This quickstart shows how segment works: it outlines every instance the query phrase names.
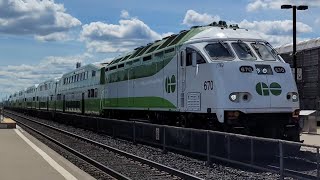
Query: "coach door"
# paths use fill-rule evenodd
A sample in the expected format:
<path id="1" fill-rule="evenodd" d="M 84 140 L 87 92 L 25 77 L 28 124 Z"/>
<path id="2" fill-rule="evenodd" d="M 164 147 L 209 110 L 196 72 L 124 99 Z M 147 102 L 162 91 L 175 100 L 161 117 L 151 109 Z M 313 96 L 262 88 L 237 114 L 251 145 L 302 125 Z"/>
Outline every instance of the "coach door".
<path id="1" fill-rule="evenodd" d="M 179 99 L 179 103 L 180 111 L 184 111 L 185 109 L 185 99 L 186 81 L 186 52 L 187 51 L 183 50 L 179 52 L 178 65 L 179 81 L 178 79 L 179 87 L 179 93 L 178 91 Z"/>
<path id="2" fill-rule="evenodd" d="M 64 113 L 66 108 L 65 95 L 63 95 L 63 96 L 63 111 Z"/>
<path id="3" fill-rule="evenodd" d="M 81 114 L 85 114 L 85 93 L 82 93 L 81 104 Z"/>
<path id="4" fill-rule="evenodd" d="M 49 109 L 49 96 L 47 96 L 46 108 L 48 112 Z"/>

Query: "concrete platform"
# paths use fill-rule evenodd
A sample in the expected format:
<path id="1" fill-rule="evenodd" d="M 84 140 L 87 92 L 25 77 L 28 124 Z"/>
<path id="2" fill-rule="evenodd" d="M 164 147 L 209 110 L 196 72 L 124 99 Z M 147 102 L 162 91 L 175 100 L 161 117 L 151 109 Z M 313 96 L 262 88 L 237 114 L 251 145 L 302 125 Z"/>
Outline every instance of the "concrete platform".
<path id="1" fill-rule="evenodd" d="M 303 133 L 302 134 L 300 138 L 303 140 L 304 140 L 304 144 L 316 145 L 320 146 L 320 128 L 317 128 L 317 134 L 313 134 Z"/>
<path id="2" fill-rule="evenodd" d="M 94 178 L 89 175 L 64 158 L 48 147 L 36 139 L 19 127 L 16 129 L 0 129 L 0 179 L 3 180 L 50 180 L 65 180 L 63 179 L 73 180 L 77 179 L 82 180 L 93 180 Z"/>
<path id="3" fill-rule="evenodd" d="M 1 121 L 0 122 L 0 129 L 12 129 L 16 128 L 16 122 L 9 118 L 5 118 Z"/>

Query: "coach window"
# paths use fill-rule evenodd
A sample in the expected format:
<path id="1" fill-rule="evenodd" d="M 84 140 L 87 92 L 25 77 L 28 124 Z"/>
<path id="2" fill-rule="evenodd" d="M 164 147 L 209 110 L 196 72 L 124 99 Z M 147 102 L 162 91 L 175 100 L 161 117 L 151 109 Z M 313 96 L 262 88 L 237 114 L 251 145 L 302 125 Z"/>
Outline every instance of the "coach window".
<path id="1" fill-rule="evenodd" d="M 233 60 L 234 58 L 234 57 L 229 45 L 225 42 L 219 41 L 220 42 L 211 43 L 206 46 L 205 45 L 205 50 L 211 58 L 211 60 L 215 61 L 216 60 Z"/>
<path id="2" fill-rule="evenodd" d="M 117 68 L 117 66 L 113 66 L 108 69 L 113 70 Z"/>
<path id="3" fill-rule="evenodd" d="M 95 93 L 94 95 L 94 89 L 91 89 L 90 95 L 92 96 L 90 97 L 94 97 Z"/>
<path id="4" fill-rule="evenodd" d="M 151 54 L 150 56 L 143 57 L 143 61 L 147 61 L 152 60 Z"/>
<path id="5" fill-rule="evenodd" d="M 95 88 L 94 93 L 94 97 L 97 97 L 98 95 L 98 90 L 99 89 Z"/>
<path id="6" fill-rule="evenodd" d="M 161 59 L 164 55 L 164 51 L 160 51 L 162 52 L 158 52 L 154 54 L 154 58 L 155 56 L 156 58 Z"/>
<path id="7" fill-rule="evenodd" d="M 90 92 L 91 92 L 89 88 L 88 93 L 88 98 L 90 98 Z"/>
<path id="8" fill-rule="evenodd" d="M 92 77 L 95 77 L 96 73 L 97 72 L 93 70 L 92 73 Z"/>

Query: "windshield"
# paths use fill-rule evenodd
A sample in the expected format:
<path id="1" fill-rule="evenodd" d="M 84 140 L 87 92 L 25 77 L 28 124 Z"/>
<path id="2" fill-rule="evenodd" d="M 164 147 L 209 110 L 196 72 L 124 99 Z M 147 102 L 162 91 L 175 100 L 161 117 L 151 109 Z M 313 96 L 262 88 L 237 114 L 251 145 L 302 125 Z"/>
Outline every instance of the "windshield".
<path id="1" fill-rule="evenodd" d="M 259 56 L 262 60 L 270 61 L 274 61 L 276 60 L 272 53 L 271 54 L 270 47 L 268 47 L 261 43 L 251 43 L 251 45 L 255 51 Z"/>
<path id="2" fill-rule="evenodd" d="M 205 48 L 206 52 L 208 53 L 212 60 L 233 60 L 234 58 L 233 54 L 231 52 L 230 47 L 227 43 L 223 42 L 215 42 L 217 43 L 212 43 L 207 45 Z"/>
<path id="3" fill-rule="evenodd" d="M 237 41 L 239 42 L 234 42 L 233 41 L 232 46 L 236 52 L 236 53 L 241 60 L 255 60 L 257 59 L 252 52 L 247 44 L 241 41 Z"/>
<path id="4" fill-rule="evenodd" d="M 278 56 L 278 54 L 275 49 L 273 49 L 271 45 L 267 42 L 265 44 L 267 48 L 273 55 L 277 60 L 280 60 Z"/>

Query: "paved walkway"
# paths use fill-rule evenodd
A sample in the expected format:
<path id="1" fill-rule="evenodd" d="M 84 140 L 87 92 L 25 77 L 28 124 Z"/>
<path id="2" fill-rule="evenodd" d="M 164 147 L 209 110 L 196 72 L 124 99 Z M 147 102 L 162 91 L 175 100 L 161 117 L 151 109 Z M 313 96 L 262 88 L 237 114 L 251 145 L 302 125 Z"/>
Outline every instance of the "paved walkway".
<path id="1" fill-rule="evenodd" d="M 301 138 L 303 141 L 304 139 L 304 144 L 316 145 L 320 146 L 320 128 L 317 129 L 317 134 L 312 134 L 302 133 Z"/>
<path id="2" fill-rule="evenodd" d="M 0 180 L 58 180 L 69 179 L 67 180 L 84 179 L 88 180 L 94 178 L 87 174 L 65 159 L 52 150 L 42 143 L 18 127 L 17 129 L 0 129 Z"/>

